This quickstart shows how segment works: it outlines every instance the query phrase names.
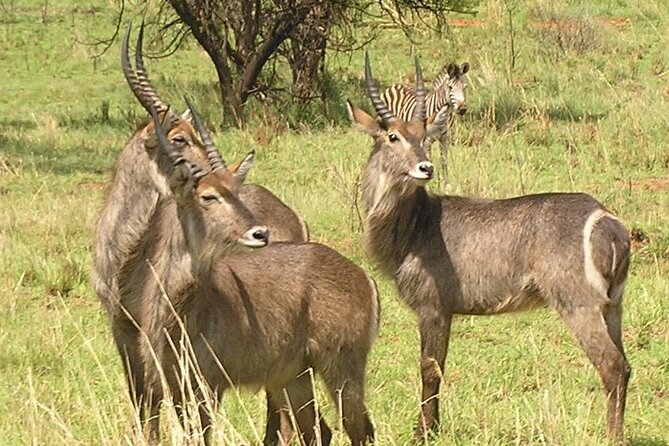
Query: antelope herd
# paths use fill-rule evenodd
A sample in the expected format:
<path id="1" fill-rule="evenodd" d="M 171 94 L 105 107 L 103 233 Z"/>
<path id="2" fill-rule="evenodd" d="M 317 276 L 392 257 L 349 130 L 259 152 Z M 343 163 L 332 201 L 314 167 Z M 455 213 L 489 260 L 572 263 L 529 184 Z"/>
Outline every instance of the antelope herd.
<path id="1" fill-rule="evenodd" d="M 354 446 L 374 441 L 374 430 L 364 402 L 366 361 L 379 328 L 379 299 L 375 282 L 364 270 L 331 248 L 308 240 L 307 226 L 296 213 L 263 186 L 243 184 L 254 159 L 254 153 L 228 167 L 197 111 L 187 99 L 188 110 L 180 115 L 161 99 L 148 77 L 142 58 L 143 25 L 137 37 L 134 68 L 129 56 L 130 24 L 123 39 L 121 55 L 123 73 L 134 95 L 151 117 L 122 150 L 97 228 L 93 254 L 93 286 L 110 318 L 112 333 L 123 364 L 131 399 L 150 443 L 159 443 L 160 403 L 170 397 L 186 430 L 194 428 L 188 420 L 197 419 L 204 443 L 210 444 L 212 413 L 226 389 L 235 386 L 263 387 L 267 394 L 266 445 L 285 444 L 295 438 L 303 445 L 330 444 L 332 432 L 318 410 L 311 372 L 319 376 L 338 408 L 344 428 Z M 394 280 L 400 297 L 417 314 L 420 334 L 422 393 L 416 436 L 425 439 L 439 424 L 438 399 L 453 314 L 497 314 L 549 306 L 559 314 L 599 373 L 608 399 L 607 432 L 613 439 L 621 440 L 629 369 L 623 349 L 621 331 L 622 297 L 630 260 L 628 230 L 603 205 L 587 194 L 550 193 L 495 200 L 433 195 L 425 188 L 435 174 L 428 152 L 433 137 L 443 140 L 452 110 L 464 112 L 464 76 L 470 66 L 449 65 L 437 78 L 435 92 L 428 94 L 416 59 L 416 87 L 393 87 L 380 94 L 365 55 L 365 83 L 377 117 L 347 103 L 352 125 L 371 136 L 374 145 L 362 175 L 365 250 L 382 274 Z"/>

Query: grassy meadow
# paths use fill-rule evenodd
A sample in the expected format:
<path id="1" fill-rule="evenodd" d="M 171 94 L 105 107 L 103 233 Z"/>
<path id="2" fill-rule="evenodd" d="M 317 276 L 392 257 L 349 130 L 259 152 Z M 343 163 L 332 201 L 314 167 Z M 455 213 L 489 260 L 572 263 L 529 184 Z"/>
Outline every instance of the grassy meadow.
<path id="1" fill-rule="evenodd" d="M 469 61 L 468 113 L 454 122 L 447 193 L 499 198 L 544 191 L 583 191 L 598 197 L 634 231 L 636 241 L 625 298 L 624 341 L 632 369 L 626 417 L 626 444 L 641 446 L 669 445 L 669 51 L 669 13 L 664 0 L 511 2 L 483 0 L 476 16 L 453 16 L 452 25 L 441 36 L 417 31 L 414 44 L 392 29 L 369 45 L 375 76 L 384 87 L 411 76 L 413 54 L 419 54 L 428 79 L 448 61 Z M 131 430 L 131 409 L 121 368 L 105 316 L 90 284 L 90 253 L 95 225 L 117 156 L 145 113 L 133 97 L 120 71 L 119 42 L 98 59 L 88 42 L 110 36 L 114 28 L 115 2 L 13 0 L 0 2 L 0 310 L 0 445 L 141 445 Z M 414 316 L 398 299 L 392 283 L 379 275 L 361 252 L 361 228 L 356 209 L 356 181 L 371 148 L 370 139 L 352 128 L 345 117 L 345 98 L 373 110 L 363 91 L 363 52 L 328 56 L 331 90 L 327 116 L 298 119 L 252 104 L 255 111 L 245 130 L 223 127 L 213 65 L 191 40 L 172 56 L 146 62 L 158 91 L 180 110 L 185 92 L 194 98 L 213 129 L 224 156 L 230 161 L 255 148 L 258 158 L 249 180 L 269 187 L 308 221 L 313 239 L 334 247 L 371 272 L 379 283 L 382 304 L 381 329 L 368 363 L 367 402 L 380 446 L 410 444 L 418 413 L 420 389 L 418 332 Z M 554 313 L 540 311 L 492 317 L 460 317 L 455 320 L 441 395 L 442 431 L 430 445 L 605 445 L 605 398 L 597 373 Z M 217 418 L 214 439 L 225 445 L 258 444 L 264 428 L 264 397 L 245 390 L 228 394 Z M 164 444 L 180 444 L 181 437 L 173 419 L 164 425 Z M 333 405 L 321 391 L 319 399 L 330 426 L 338 426 Z M 336 431 L 334 444 L 347 444 L 344 432 Z M 513 20 L 510 28 L 507 6 L 511 7 Z"/>

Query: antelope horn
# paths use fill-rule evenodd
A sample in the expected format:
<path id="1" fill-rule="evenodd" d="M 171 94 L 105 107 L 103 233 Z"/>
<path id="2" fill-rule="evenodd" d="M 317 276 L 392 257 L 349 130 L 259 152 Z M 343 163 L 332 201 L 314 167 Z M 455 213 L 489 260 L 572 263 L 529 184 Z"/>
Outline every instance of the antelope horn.
<path id="1" fill-rule="evenodd" d="M 365 55 L 365 78 L 368 95 L 372 101 L 376 111 L 383 121 L 384 123 L 389 124 L 397 119 L 388 106 L 380 97 L 378 89 L 373 79 L 368 53 L 366 50 Z"/>
<path id="2" fill-rule="evenodd" d="M 121 55 L 121 61 L 124 74 L 127 81 L 133 93 L 143 107 L 150 112 L 148 105 L 149 103 L 145 93 L 143 92 L 141 84 L 130 61 L 128 48 L 129 46 L 129 40 L 132 24 L 128 23 L 122 44 Z"/>
<path id="3" fill-rule="evenodd" d="M 426 119 L 426 96 L 424 83 L 422 74 L 422 70 L 419 61 L 418 57 L 416 55 L 415 59 L 416 75 L 416 105 L 412 116 L 412 120 L 422 122 Z"/>
<path id="4" fill-rule="evenodd" d="M 149 108 L 149 112 L 153 120 L 156 136 L 161 146 L 172 162 L 175 167 L 182 163 L 187 163 L 190 167 L 191 173 L 196 182 L 205 175 L 200 168 L 193 164 L 187 162 L 180 153 L 176 151 L 168 139 L 158 115 L 158 113 L 154 105 L 151 102 L 148 107 Z"/>
<path id="5" fill-rule="evenodd" d="M 144 24 L 142 21 L 136 47 L 136 72 L 132 67 L 130 62 L 128 49 L 129 45 L 129 38 L 131 30 L 131 23 L 128 23 L 122 44 L 121 55 L 121 61 L 124 74 L 127 81 L 133 93 L 143 107 L 150 113 L 150 106 L 152 105 L 158 113 L 166 113 L 171 126 L 178 120 L 177 115 L 163 102 L 152 85 L 149 79 L 143 62 L 142 51 Z"/>
<path id="6" fill-rule="evenodd" d="M 206 127 L 203 123 L 199 114 L 187 97 L 184 98 L 193 116 L 193 120 L 195 124 L 195 127 L 202 139 L 212 172 L 214 172 L 225 167 L 225 163 L 220 153 L 216 147 L 211 136 L 211 135 Z"/>
<path id="7" fill-rule="evenodd" d="M 186 161 L 180 153 L 176 150 L 174 148 L 167 138 L 157 111 L 153 104 L 149 104 L 149 112 L 153 120 L 156 136 L 161 146 L 175 166 Z"/>
<path id="8" fill-rule="evenodd" d="M 129 39 L 132 23 L 128 23 L 122 43 L 121 54 L 121 61 L 123 72 L 127 82 L 136 98 L 144 105 L 143 100 L 139 93 L 139 82 L 130 63 L 128 51 Z"/>
<path id="9" fill-rule="evenodd" d="M 136 63 L 136 73 L 142 90 L 158 112 L 166 112 L 172 124 L 178 119 L 175 113 L 170 110 L 169 106 L 164 103 L 149 80 L 147 72 L 144 65 L 142 52 L 144 28 L 144 22 L 142 21 L 136 45 L 135 61 Z"/>

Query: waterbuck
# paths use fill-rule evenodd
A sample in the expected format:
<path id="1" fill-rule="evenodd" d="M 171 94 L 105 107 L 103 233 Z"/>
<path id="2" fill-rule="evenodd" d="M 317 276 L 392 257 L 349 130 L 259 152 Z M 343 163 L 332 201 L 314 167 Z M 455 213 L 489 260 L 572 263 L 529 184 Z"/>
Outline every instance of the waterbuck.
<path id="1" fill-rule="evenodd" d="M 321 432 L 315 430 L 318 419 L 308 368 L 321 376 L 332 399 L 340 401 L 344 427 L 354 446 L 373 440 L 374 432 L 364 404 L 364 375 L 367 356 L 378 331 L 379 311 L 378 295 L 374 282 L 362 269 L 332 249 L 317 243 L 277 243 L 256 253 L 227 256 L 225 247 L 237 239 L 224 231 L 213 231 L 209 228 L 229 225 L 219 221 L 224 214 L 211 213 L 207 208 L 209 199 L 217 207 L 226 195 L 193 188 L 191 179 L 176 171 L 171 184 L 175 200 L 161 201 L 149 226 L 151 241 L 147 259 L 156 274 L 145 282 L 142 292 L 140 316 L 146 336 L 142 350 L 151 400 L 150 438 L 157 439 L 160 400 L 164 383 L 178 406 L 185 409 L 183 395 L 194 395 L 207 444 L 210 436 L 211 407 L 207 407 L 208 395 L 216 402 L 229 387 L 246 385 L 265 388 L 274 407 L 292 407 L 303 443 L 329 445 L 332 432 L 321 424 Z M 169 141 L 159 134 L 168 154 L 174 151 Z M 265 443 L 278 444 L 278 436 L 267 435 Z M 153 113 L 156 128 L 160 129 L 157 114 Z"/>
<path id="2" fill-rule="evenodd" d="M 148 123 L 136 132 L 119 155 L 112 183 L 97 225 L 92 257 L 92 281 L 95 291 L 109 315 L 115 343 L 121 356 L 133 403 L 140 409 L 144 387 L 143 370 L 139 354 L 139 310 L 141 295 L 141 284 L 145 277 L 146 255 L 149 225 L 160 203 L 172 195 L 168 181 L 174 166 L 157 142 L 153 123 Z M 216 156 L 214 145 L 209 142 L 209 149 L 198 139 L 187 115 L 179 116 L 161 99 L 148 78 L 142 58 L 142 30 L 140 30 L 135 56 L 137 69 L 132 68 L 128 52 L 130 29 L 128 25 L 122 44 L 121 59 L 124 75 L 133 93 L 146 110 L 152 105 L 165 117 L 165 125 L 169 128 L 168 138 L 184 158 L 206 172 L 211 170 L 208 159 Z M 307 241 L 308 235 L 304 222 L 285 204 L 265 188 L 257 185 L 244 185 L 239 192 L 239 198 L 261 222 L 270 228 L 272 241 Z M 244 177 L 252 160 L 249 156 L 245 161 L 229 168 L 238 176 Z M 269 411 L 272 415 L 275 411 L 270 407 Z"/>
<path id="3" fill-rule="evenodd" d="M 625 226 L 593 197 L 580 193 L 548 193 L 497 200 L 431 195 L 424 186 L 433 176 L 433 166 L 427 159 L 421 143 L 433 129 L 425 119 L 425 92 L 420 67 L 416 59 L 417 105 L 411 120 L 398 119 L 380 98 L 366 54 L 365 71 L 367 91 L 379 116 L 378 120 L 348 102 L 348 109 L 353 125 L 373 137 L 374 148 L 364 169 L 362 183 L 365 249 L 384 274 L 394 279 L 400 296 L 418 316 L 421 346 L 422 404 L 417 434 L 421 436 L 438 425 L 438 392 L 447 352 L 453 314 L 478 315 L 496 314 L 548 306 L 558 312 L 600 374 L 608 399 L 607 431 L 611 436 L 622 438 L 627 385 L 631 370 L 624 353 L 621 335 L 622 298 L 630 259 L 630 244 Z"/>
<path id="4" fill-rule="evenodd" d="M 425 112 L 428 119 L 434 119 L 439 112 L 448 114 L 443 118 L 444 123 L 440 130 L 434 126 L 432 131 L 434 135 L 426 138 L 423 144 L 428 160 L 432 159 L 431 152 L 431 147 L 434 140 L 438 140 L 440 145 L 442 176 L 442 185 L 446 185 L 448 181 L 448 149 L 450 145 L 450 128 L 452 124 L 452 112 L 462 115 L 468 110 L 465 100 L 465 91 L 467 87 L 467 79 L 465 75 L 469 72 L 469 65 L 466 61 L 462 66 L 452 63 L 446 64 L 435 78 L 432 92 L 426 94 L 425 101 Z M 406 121 L 410 121 L 416 106 L 416 92 L 413 86 L 400 83 L 388 87 L 380 94 L 381 98 L 396 117 Z"/>

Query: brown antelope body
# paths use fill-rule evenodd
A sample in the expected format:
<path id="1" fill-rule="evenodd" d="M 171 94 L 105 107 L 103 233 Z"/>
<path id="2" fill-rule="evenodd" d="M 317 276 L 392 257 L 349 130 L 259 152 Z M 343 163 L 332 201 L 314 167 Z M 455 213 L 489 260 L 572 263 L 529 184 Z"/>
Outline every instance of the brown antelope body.
<path id="1" fill-rule="evenodd" d="M 421 142 L 432 129 L 425 124 L 424 104 L 419 103 L 411 121 L 397 119 L 379 97 L 366 58 L 366 76 L 369 94 L 381 119 L 375 119 L 349 103 L 349 113 L 354 124 L 374 138 L 374 147 L 363 173 L 364 239 L 367 252 L 385 274 L 394 278 L 400 296 L 418 316 L 421 344 L 422 404 L 417 434 L 423 435 L 438 424 L 438 392 L 447 352 L 453 314 L 477 315 L 505 313 L 539 307 L 549 307 L 557 311 L 600 374 L 608 400 L 607 432 L 621 439 L 627 386 L 631 370 L 624 353 L 621 334 L 622 297 L 630 259 L 628 232 L 621 222 L 590 195 L 575 193 L 552 193 L 522 196 L 503 200 L 489 200 L 455 196 L 434 196 L 424 186 L 433 177 L 433 166 L 426 158 Z M 417 96 L 424 95 L 420 69 L 417 63 Z"/>
<path id="2" fill-rule="evenodd" d="M 161 202 L 151 223 L 148 259 L 156 274 L 146 282 L 142 292 L 141 318 L 147 336 L 142 349 L 151 401 L 151 439 L 158 436 L 159 403 L 163 398 L 163 379 L 178 408 L 185 408 L 182 395 L 195 394 L 201 424 L 208 443 L 211 419 L 206 397 L 213 395 L 215 403 L 230 386 L 265 387 L 272 405 L 279 410 L 292 407 L 303 443 L 328 445 L 332 434 L 322 422 L 320 433 L 314 428 L 319 422 L 308 368 L 320 375 L 333 399 L 341 402 L 343 423 L 353 445 L 361 445 L 373 439 L 374 432 L 364 404 L 364 375 L 367 357 L 378 329 L 379 307 L 376 286 L 363 270 L 332 249 L 316 243 L 278 243 L 251 254 L 226 256 L 225 246 L 240 237 L 210 227 L 235 227 L 228 222 L 218 222 L 222 215 L 210 213 L 201 198 L 210 193 L 199 186 L 195 194 L 179 191 L 181 182 L 173 182 L 175 200 Z M 268 430 L 265 444 L 279 444 L 277 432 Z M 184 383 L 193 383 L 184 391 Z M 182 348 L 185 339 L 189 347 Z"/>
<path id="3" fill-rule="evenodd" d="M 122 359 L 132 401 L 140 409 L 144 386 L 144 373 L 139 353 L 139 312 L 142 285 L 148 274 L 146 268 L 148 229 L 158 206 L 172 195 L 168 182 L 173 169 L 172 163 L 157 142 L 152 122 L 135 133 L 118 158 L 113 180 L 97 225 L 93 253 L 92 284 L 110 318 L 114 340 Z M 168 126 L 168 138 L 184 158 L 206 172 L 210 170 L 207 152 L 197 137 L 189 120 L 184 116 L 178 116 L 160 99 L 148 79 L 141 57 L 141 33 L 137 43 L 137 72 L 131 68 L 128 53 L 129 27 L 122 49 L 122 63 L 125 76 L 133 92 L 146 110 L 151 104 L 163 115 Z M 303 242 L 309 240 L 306 225 L 291 209 L 269 191 L 261 186 L 250 184 L 241 186 L 239 198 L 271 231 L 272 241 L 286 241 Z M 248 161 L 232 168 L 239 175 L 244 176 L 249 165 Z M 276 412 L 269 407 L 270 414 Z"/>

